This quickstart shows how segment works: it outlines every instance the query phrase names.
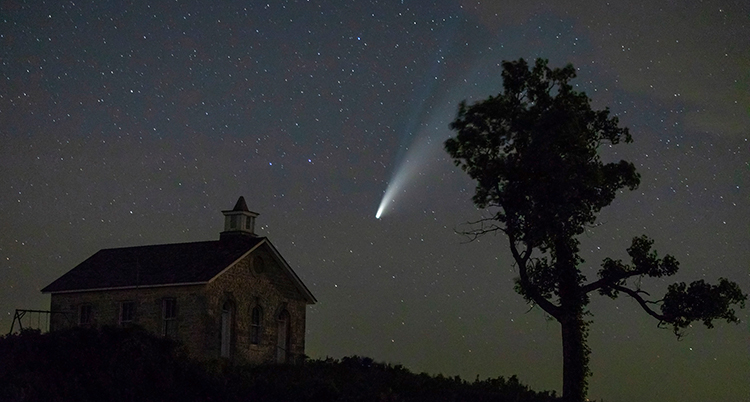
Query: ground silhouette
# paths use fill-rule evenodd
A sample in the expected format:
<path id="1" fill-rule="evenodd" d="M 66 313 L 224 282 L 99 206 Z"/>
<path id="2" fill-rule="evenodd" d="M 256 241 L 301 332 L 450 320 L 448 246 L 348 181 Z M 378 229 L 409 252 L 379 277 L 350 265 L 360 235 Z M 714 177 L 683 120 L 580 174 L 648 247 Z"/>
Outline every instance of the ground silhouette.
<path id="1" fill-rule="evenodd" d="M 371 358 L 354 356 L 341 359 L 306 360 L 303 364 L 295 365 L 266 364 L 262 365 L 241 364 L 225 360 L 197 361 L 190 358 L 179 343 L 156 336 L 140 328 L 121 328 L 106 327 L 97 329 L 74 328 L 43 334 L 38 331 L 28 330 L 0 338 L 0 400 L 7 401 L 285 401 L 419 401 L 430 402 L 453 401 L 546 402 L 555 400 L 555 392 L 534 392 L 515 377 L 468 381 L 456 377 L 412 373 L 402 366 L 374 362 Z"/>

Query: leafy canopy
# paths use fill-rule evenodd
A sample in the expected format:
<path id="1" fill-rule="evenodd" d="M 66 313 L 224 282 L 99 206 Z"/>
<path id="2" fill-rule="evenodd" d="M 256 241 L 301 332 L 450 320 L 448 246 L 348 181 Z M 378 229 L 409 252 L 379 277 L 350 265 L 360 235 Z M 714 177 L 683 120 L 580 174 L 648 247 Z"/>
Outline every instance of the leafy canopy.
<path id="1" fill-rule="evenodd" d="M 633 141 L 627 129 L 618 127 L 618 117 L 611 117 L 608 109 L 597 111 L 591 109 L 588 97 L 583 93 L 574 91 L 569 82 L 576 74 L 571 64 L 561 69 L 549 69 L 546 60 L 539 59 L 531 70 L 523 59 L 516 62 L 504 62 L 502 72 L 504 93 L 468 107 L 464 101 L 460 105 L 457 119 L 450 126 L 459 134 L 446 142 L 445 147 L 456 163 L 478 182 L 473 200 L 480 208 L 501 207 L 494 219 L 504 224 L 504 232 L 529 246 L 547 250 L 555 240 L 582 234 L 587 224 L 593 224 L 597 211 L 611 203 L 620 187 L 637 188 L 640 179 L 632 163 L 624 162 L 603 164 L 597 150 L 604 143 L 614 144 Z"/>
<path id="2" fill-rule="evenodd" d="M 679 269 L 679 262 L 669 254 L 660 259 L 651 248 L 654 241 L 645 236 L 635 237 L 628 251 L 632 264 L 608 258 L 603 261 L 597 280 L 587 284 L 578 267 L 583 261 L 580 257 L 578 235 L 595 222 L 597 213 L 612 202 L 620 188 L 636 189 L 641 179 L 632 163 L 625 161 L 603 163 L 598 152 L 601 146 L 633 142 L 628 129 L 619 127 L 618 117 L 610 116 L 609 109 L 593 110 L 585 93 L 575 91 L 569 82 L 576 76 L 573 66 L 550 69 L 547 60 L 537 59 L 533 67 L 521 60 L 503 62 L 503 93 L 470 105 L 463 101 L 451 128 L 458 134 L 446 141 L 445 148 L 454 161 L 477 182 L 473 201 L 479 208 L 489 208 L 493 215 L 479 221 L 467 234 L 474 237 L 498 230 L 507 234 L 512 252 L 520 273 L 517 289 L 529 302 L 535 303 L 559 321 L 565 312 L 579 314 L 588 302 L 587 294 L 593 291 L 614 298 L 623 293 L 635 299 L 648 314 L 671 326 L 678 336 L 694 321 L 700 321 L 710 328 L 714 319 L 739 322 L 731 305 L 743 307 L 746 297 L 737 284 L 722 278 L 717 286 L 701 282 L 671 284 L 662 300 L 648 300 L 640 285 L 644 277 L 661 277 L 674 275 Z"/>
<path id="3" fill-rule="evenodd" d="M 455 162 L 477 182 L 473 200 L 479 208 L 489 208 L 493 215 L 478 221 L 467 234 L 474 238 L 490 232 L 501 231 L 506 234 L 519 274 L 516 289 L 528 302 L 537 305 L 561 324 L 563 347 L 563 400 L 582 401 L 586 395 L 589 351 L 586 342 L 588 322 L 585 318 L 590 293 L 596 291 L 613 299 L 624 293 L 636 300 L 645 312 L 659 320 L 659 324 L 670 324 L 678 337 L 694 321 L 701 321 L 710 328 L 714 319 L 738 322 L 732 306 L 738 304 L 743 308 L 746 297 L 737 284 L 722 278 L 717 286 L 700 281 L 672 284 L 662 300 L 646 300 L 650 295 L 641 289 L 641 278 L 672 276 L 680 269 L 677 260 L 669 255 L 661 258 L 651 249 L 653 241 L 645 236 L 635 237 L 629 250 L 631 264 L 608 258 L 603 261 L 597 280 L 587 283 L 579 267 L 584 261 L 580 256 L 578 236 L 594 223 L 598 212 L 613 201 L 618 191 L 624 188 L 635 189 L 639 184 L 640 178 L 633 164 L 625 161 L 603 163 L 598 152 L 601 146 L 633 142 L 628 129 L 619 127 L 617 117 L 611 116 L 609 109 L 593 110 L 586 95 L 573 89 L 568 82 L 576 76 L 572 65 L 550 70 L 546 60 L 538 59 L 532 69 L 524 60 L 503 63 L 503 93 L 469 106 L 463 101 L 451 127 L 458 135 L 446 141 L 445 148 Z"/>

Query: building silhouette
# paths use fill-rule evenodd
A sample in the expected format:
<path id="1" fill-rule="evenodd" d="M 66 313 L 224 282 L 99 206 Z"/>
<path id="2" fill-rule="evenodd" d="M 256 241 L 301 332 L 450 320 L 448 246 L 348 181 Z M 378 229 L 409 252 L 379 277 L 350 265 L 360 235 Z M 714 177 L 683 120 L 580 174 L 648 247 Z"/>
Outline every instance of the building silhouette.
<path id="1" fill-rule="evenodd" d="M 257 214 L 248 210 L 244 197 L 240 197 L 232 210 L 223 211 L 225 224 L 219 240 L 106 249 L 99 251 L 44 288 L 41 292 L 51 294 L 51 311 L 67 313 L 50 316 L 50 331 L 75 325 L 92 327 L 138 325 L 153 333 L 181 341 L 192 356 L 205 359 L 220 357 L 255 363 L 270 362 L 296 362 L 304 355 L 305 339 L 306 305 L 316 303 L 315 298 L 269 240 L 254 233 Z"/>

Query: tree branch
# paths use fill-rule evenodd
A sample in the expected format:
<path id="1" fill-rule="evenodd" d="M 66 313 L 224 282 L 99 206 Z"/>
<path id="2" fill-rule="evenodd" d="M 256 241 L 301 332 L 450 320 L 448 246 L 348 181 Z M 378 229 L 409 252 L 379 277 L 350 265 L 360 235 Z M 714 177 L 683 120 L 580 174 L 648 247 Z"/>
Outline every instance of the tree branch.
<path id="1" fill-rule="evenodd" d="M 634 237 L 631 245 L 627 250 L 632 260 L 632 266 L 622 264 L 620 260 L 605 259 L 602 265 L 603 269 L 599 271 L 600 279 L 582 287 L 582 291 L 586 293 L 604 288 L 610 288 L 614 285 L 619 284 L 624 284 L 623 280 L 635 276 L 644 276 L 655 277 L 670 276 L 676 273 L 679 268 L 679 264 L 675 258 L 668 254 L 662 259 L 657 258 L 656 251 L 652 251 L 653 240 L 644 235 L 639 237 Z"/>
<path id="2" fill-rule="evenodd" d="M 583 293 L 588 293 L 592 291 L 597 290 L 610 285 L 614 287 L 619 281 L 635 276 L 645 274 L 645 273 L 637 270 L 633 270 L 635 271 L 624 272 L 620 274 L 613 276 L 600 279 L 583 286 L 581 289 Z"/>
<path id="3" fill-rule="evenodd" d="M 456 233 L 463 235 L 469 238 L 469 242 L 473 241 L 485 234 L 500 231 L 506 232 L 503 228 L 493 223 L 496 220 L 492 218 L 482 218 L 482 219 L 475 221 L 465 223 L 471 227 L 478 226 L 480 227 L 476 228 L 471 228 L 473 229 L 463 231 L 455 230 Z"/>
<path id="4" fill-rule="evenodd" d="M 531 252 L 528 248 L 524 251 L 523 256 L 519 253 L 514 236 L 508 235 L 512 254 L 519 268 L 519 273 L 521 285 L 523 289 L 532 300 L 550 315 L 559 321 L 560 319 L 560 308 L 542 296 L 535 285 L 530 280 L 528 276 L 527 265 Z"/>
<path id="5" fill-rule="evenodd" d="M 648 305 L 650 303 L 656 303 L 644 299 L 640 296 L 639 291 L 634 290 L 623 286 L 617 285 L 611 285 L 616 290 L 622 292 L 628 295 L 634 299 L 639 303 L 643 310 L 653 317 L 659 320 L 660 324 L 664 322 L 671 322 L 666 316 L 662 315 L 651 309 Z"/>

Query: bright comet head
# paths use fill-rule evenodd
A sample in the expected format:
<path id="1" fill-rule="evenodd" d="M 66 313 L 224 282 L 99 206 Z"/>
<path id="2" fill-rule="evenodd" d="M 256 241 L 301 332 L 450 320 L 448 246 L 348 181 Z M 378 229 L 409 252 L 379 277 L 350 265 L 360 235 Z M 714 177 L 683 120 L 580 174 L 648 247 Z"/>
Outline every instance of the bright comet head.
<path id="1" fill-rule="evenodd" d="M 404 188 L 409 181 L 414 177 L 418 175 L 420 171 L 424 171 L 429 163 L 430 157 L 430 147 L 435 148 L 427 138 L 420 138 L 408 152 L 407 157 L 401 164 L 392 179 L 389 183 L 381 201 L 375 216 L 378 219 L 390 210 L 391 204 L 395 202 L 398 194 L 406 191 Z"/>
<path id="2" fill-rule="evenodd" d="M 403 174 L 404 170 L 405 169 L 401 169 L 397 174 L 394 179 L 389 184 L 386 190 L 375 215 L 376 219 L 380 219 L 380 218 L 386 210 L 389 204 L 395 202 L 395 196 L 398 191 L 406 180 L 405 174 Z"/>

